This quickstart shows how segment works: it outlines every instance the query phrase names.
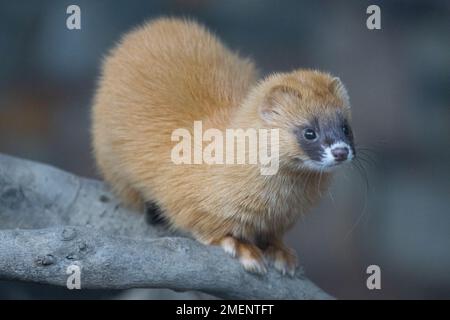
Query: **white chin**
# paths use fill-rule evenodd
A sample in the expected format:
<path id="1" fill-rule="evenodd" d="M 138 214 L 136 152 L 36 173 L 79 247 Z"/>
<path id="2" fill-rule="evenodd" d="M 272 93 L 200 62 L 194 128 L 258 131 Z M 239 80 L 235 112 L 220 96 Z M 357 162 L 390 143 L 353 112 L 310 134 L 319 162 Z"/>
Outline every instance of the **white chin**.
<path id="1" fill-rule="evenodd" d="M 310 160 L 304 160 L 302 164 L 303 167 L 309 170 L 316 171 L 323 171 L 327 172 L 331 171 L 337 167 L 342 163 L 338 163 L 336 162 L 330 163 L 324 163 L 316 161 Z"/>

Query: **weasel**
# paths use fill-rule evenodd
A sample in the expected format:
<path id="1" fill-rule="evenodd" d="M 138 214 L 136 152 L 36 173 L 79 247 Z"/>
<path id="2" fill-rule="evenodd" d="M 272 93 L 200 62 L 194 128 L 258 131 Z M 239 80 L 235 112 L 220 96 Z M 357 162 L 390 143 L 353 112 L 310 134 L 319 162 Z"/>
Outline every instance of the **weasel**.
<path id="1" fill-rule="evenodd" d="M 225 251 L 238 259 L 246 270 L 261 274 L 267 272 L 267 261 L 283 274 L 294 274 L 298 263 L 295 252 L 283 244 L 283 236 L 296 220 L 316 203 L 328 185 L 334 167 L 352 160 L 355 154 L 352 131 L 350 125 L 350 107 L 348 93 L 339 78 L 314 70 L 297 70 L 287 73 L 274 73 L 260 80 L 253 62 L 234 53 L 204 27 L 196 22 L 171 18 L 161 18 L 149 22 L 125 35 L 105 59 L 92 111 L 92 134 L 94 155 L 100 171 L 106 181 L 125 204 L 136 209 L 143 209 L 146 202 L 155 203 L 171 227 L 189 232 L 193 237 L 204 244 L 221 246 Z M 261 175 L 258 165 L 173 164 L 171 154 L 174 143 L 171 139 L 172 132 L 180 127 L 192 130 L 194 121 L 202 121 L 204 129 L 215 128 L 222 130 L 229 128 L 275 128 L 279 130 L 279 168 L 275 175 Z"/>

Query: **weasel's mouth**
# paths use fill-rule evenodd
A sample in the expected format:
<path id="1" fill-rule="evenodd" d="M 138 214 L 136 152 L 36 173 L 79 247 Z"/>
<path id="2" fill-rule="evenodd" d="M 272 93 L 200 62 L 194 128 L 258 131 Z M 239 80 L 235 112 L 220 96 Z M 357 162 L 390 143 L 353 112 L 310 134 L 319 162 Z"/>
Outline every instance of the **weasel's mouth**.
<path id="1" fill-rule="evenodd" d="M 306 169 L 316 171 L 330 171 L 344 164 L 351 162 L 354 157 L 352 150 L 346 143 L 344 147 L 340 144 L 336 147 L 337 144 L 332 145 L 332 146 L 324 148 L 322 154 L 318 160 L 307 158 L 309 159 L 303 159 L 299 156 L 294 158 L 296 161 L 296 165 L 301 169 Z M 346 148 L 346 150 L 340 150 L 333 152 L 333 148 L 342 148 Z"/>
<path id="2" fill-rule="evenodd" d="M 323 157 L 320 161 L 308 159 L 295 158 L 298 162 L 298 164 L 301 168 L 305 168 L 310 170 L 319 171 L 330 171 L 346 163 L 350 163 L 353 158 L 353 154 L 352 156 L 347 158 L 347 159 L 340 161 L 334 160 L 336 159 L 331 159 L 328 157 Z"/>

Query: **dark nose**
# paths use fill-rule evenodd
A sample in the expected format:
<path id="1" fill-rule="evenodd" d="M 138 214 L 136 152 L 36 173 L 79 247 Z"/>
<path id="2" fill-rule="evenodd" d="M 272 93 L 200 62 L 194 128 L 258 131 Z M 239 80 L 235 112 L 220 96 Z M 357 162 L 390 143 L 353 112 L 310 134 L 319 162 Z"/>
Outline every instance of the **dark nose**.
<path id="1" fill-rule="evenodd" d="M 335 160 L 339 162 L 347 160 L 349 152 L 349 149 L 346 147 L 339 147 L 332 149 L 331 152 L 335 159 Z"/>

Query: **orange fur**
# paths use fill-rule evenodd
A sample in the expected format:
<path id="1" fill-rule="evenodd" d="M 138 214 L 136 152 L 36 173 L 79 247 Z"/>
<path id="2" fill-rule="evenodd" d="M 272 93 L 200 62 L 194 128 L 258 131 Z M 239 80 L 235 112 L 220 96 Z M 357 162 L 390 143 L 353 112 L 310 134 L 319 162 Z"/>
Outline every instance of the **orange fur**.
<path id="1" fill-rule="evenodd" d="M 127 204 L 140 209 L 145 201 L 155 201 L 173 226 L 191 232 L 194 237 L 203 243 L 233 246 L 236 254 L 247 269 L 257 272 L 265 272 L 259 242 L 267 243 L 268 256 L 277 260 L 275 266 L 282 272 L 295 270 L 295 256 L 282 243 L 280 239 L 287 229 L 316 202 L 327 185 L 330 174 L 292 169 L 289 164 L 289 157 L 303 154 L 289 129 L 293 123 L 301 123 L 307 114 L 326 115 L 330 108 L 341 108 L 347 112 L 348 106 L 345 89 L 329 75 L 314 71 L 297 70 L 291 73 L 275 74 L 258 83 L 254 64 L 232 52 L 203 27 L 194 22 L 166 18 L 153 21 L 127 34 L 105 60 L 103 70 L 92 113 L 93 126 L 92 130 L 94 151 L 99 169 L 116 194 Z M 170 157 L 174 144 L 171 140 L 172 131 L 178 128 L 192 129 L 194 120 L 203 120 L 203 128 L 280 128 L 280 170 L 275 176 L 262 176 L 257 165 L 174 165 Z M 270 119 L 264 119 L 260 112 L 268 112 Z M 270 115 L 273 107 L 279 108 L 278 113 Z"/>

